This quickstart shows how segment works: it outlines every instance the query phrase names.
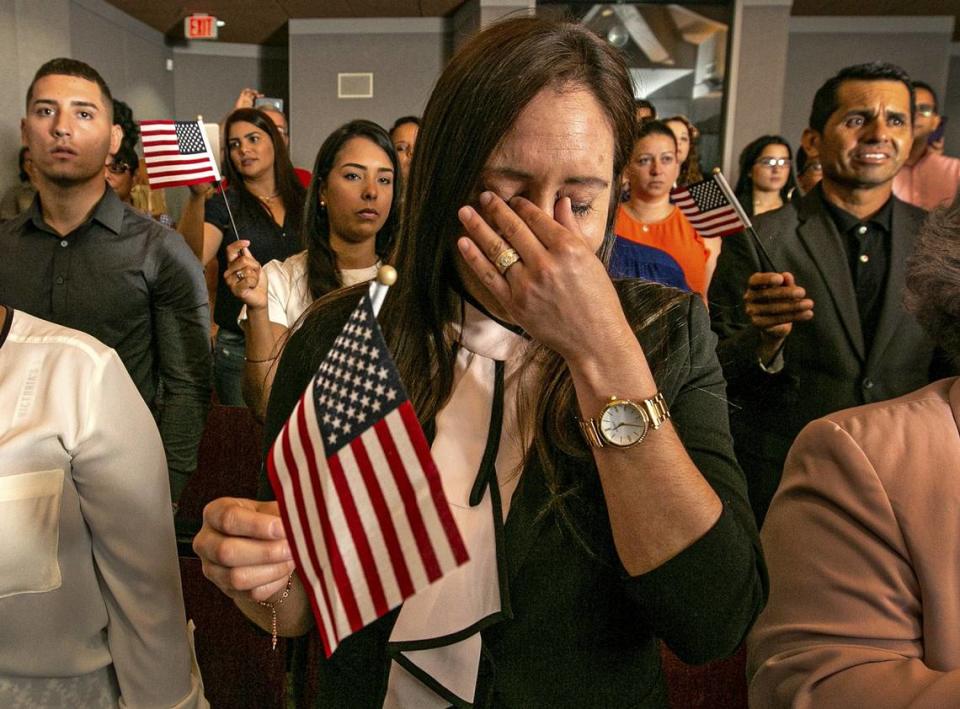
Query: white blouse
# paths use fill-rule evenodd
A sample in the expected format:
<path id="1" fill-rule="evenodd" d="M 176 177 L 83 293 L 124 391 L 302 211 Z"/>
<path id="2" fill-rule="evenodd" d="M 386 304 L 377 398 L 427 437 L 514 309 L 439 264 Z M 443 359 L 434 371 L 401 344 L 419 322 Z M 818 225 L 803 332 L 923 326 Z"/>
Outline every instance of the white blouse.
<path id="1" fill-rule="evenodd" d="M 282 261 L 272 260 L 264 266 L 261 273 L 267 280 L 268 318 L 270 322 L 289 328 L 293 325 L 313 302 L 307 283 L 307 251 L 302 251 Z M 350 286 L 374 279 L 381 264 L 379 260 L 374 266 L 360 269 L 344 269 L 339 272 L 344 286 Z M 246 305 L 238 317 L 238 325 L 247 319 Z"/>
<path id="2" fill-rule="evenodd" d="M 524 454 L 531 437 L 521 436 L 516 407 L 521 378 L 531 376 L 533 368 L 521 369 L 529 340 L 507 329 L 469 304 L 464 304 L 464 323 L 450 334 L 460 345 L 456 358 L 452 396 L 436 418 L 436 435 L 430 451 L 442 475 L 443 485 L 452 513 L 470 555 L 469 561 L 404 602 L 390 637 L 390 644 L 439 638 L 464 631 L 481 620 L 499 612 L 501 605 L 493 509 L 488 488 L 478 506 L 471 507 L 469 501 L 487 442 L 494 396 L 495 368 L 497 360 L 505 363 L 503 420 L 496 463 L 502 519 L 506 521 L 513 493 L 519 483 Z M 472 704 L 474 697 L 480 660 L 481 636 L 477 631 L 462 641 L 428 650 L 402 651 L 404 661 L 414 665 L 455 695 Z M 398 662 L 392 663 L 384 708 L 412 707 L 446 707 L 450 704 L 419 681 Z"/>
<path id="3" fill-rule="evenodd" d="M 206 707 L 198 674 L 191 677 L 192 657 L 187 638 L 165 458 L 156 424 L 116 353 L 90 336 L 21 313 L 7 310 L 9 333 L 0 340 L 0 540 L 0 707 L 33 705 L 41 701 L 65 706 Z"/>

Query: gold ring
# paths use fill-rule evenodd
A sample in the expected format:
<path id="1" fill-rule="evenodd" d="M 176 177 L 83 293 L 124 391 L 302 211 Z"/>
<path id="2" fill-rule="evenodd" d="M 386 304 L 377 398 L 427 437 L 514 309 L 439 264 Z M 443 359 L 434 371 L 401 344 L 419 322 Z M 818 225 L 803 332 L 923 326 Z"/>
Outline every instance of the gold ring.
<path id="1" fill-rule="evenodd" d="M 496 258 L 494 262 L 501 275 L 504 275 L 511 266 L 521 260 L 517 251 L 512 248 L 507 248 L 501 252 Z"/>
<path id="2" fill-rule="evenodd" d="M 245 274 L 242 270 L 237 272 L 236 271 L 235 276 L 239 282 L 245 279 Z"/>

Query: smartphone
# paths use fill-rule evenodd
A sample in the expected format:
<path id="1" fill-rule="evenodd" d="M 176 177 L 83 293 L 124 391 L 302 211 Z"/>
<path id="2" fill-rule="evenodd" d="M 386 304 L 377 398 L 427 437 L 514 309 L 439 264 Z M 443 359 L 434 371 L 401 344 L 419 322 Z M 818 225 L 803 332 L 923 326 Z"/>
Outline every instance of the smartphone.
<path id="1" fill-rule="evenodd" d="M 260 97 L 255 99 L 254 104 L 254 108 L 269 108 L 275 110 L 280 113 L 283 113 L 283 98 Z"/>

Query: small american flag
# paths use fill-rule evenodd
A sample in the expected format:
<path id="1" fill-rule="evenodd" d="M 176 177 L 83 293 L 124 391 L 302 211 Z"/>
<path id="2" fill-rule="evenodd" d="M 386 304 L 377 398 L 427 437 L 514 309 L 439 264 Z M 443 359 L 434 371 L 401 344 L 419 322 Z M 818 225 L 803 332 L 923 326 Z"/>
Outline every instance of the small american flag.
<path id="1" fill-rule="evenodd" d="M 701 181 L 685 187 L 678 187 L 671 191 L 671 201 L 676 204 L 696 231 L 703 237 L 723 237 L 742 231 L 751 226 L 748 219 L 720 173 L 716 173 Z"/>
<path id="2" fill-rule="evenodd" d="M 219 182 L 221 178 L 201 121 L 148 120 L 140 122 L 144 156 L 149 184 L 152 189 L 182 186 L 215 181 Z"/>
<path id="3" fill-rule="evenodd" d="M 308 594 L 328 658 L 344 638 L 382 616 L 468 559 L 467 551 L 451 513 L 428 444 L 405 393 L 375 317 L 368 295 L 364 295 L 295 407 L 267 457 L 267 467 L 297 567 Z"/>

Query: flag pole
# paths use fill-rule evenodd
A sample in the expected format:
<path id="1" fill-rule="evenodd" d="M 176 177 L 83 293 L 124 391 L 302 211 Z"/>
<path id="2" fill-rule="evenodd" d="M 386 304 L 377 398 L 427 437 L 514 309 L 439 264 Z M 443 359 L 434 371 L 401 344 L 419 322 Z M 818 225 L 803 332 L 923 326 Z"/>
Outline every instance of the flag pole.
<path id="1" fill-rule="evenodd" d="M 239 233 L 226 195 L 219 178 L 214 180 L 214 189 L 219 190 L 224 200 L 228 215 L 236 241 L 240 239 Z M 201 133 L 205 133 L 202 115 L 198 114 L 197 117 L 197 121 L 201 131 Z"/>
<path id="2" fill-rule="evenodd" d="M 757 248 L 762 268 L 769 272 L 779 273 L 780 269 L 775 267 L 751 221 L 730 187 L 719 167 L 714 167 L 713 173 L 718 186 L 735 210 L 745 226 L 745 230 L 752 238 Z"/>
<path id="3" fill-rule="evenodd" d="M 396 270 L 391 265 L 383 265 L 380 268 L 375 279 L 371 281 L 369 289 L 369 296 L 371 301 L 373 312 L 375 317 L 378 315 L 387 293 L 388 289 L 396 282 L 397 276 Z"/>

